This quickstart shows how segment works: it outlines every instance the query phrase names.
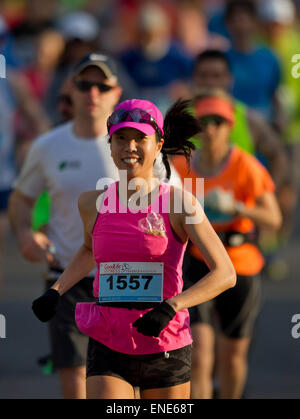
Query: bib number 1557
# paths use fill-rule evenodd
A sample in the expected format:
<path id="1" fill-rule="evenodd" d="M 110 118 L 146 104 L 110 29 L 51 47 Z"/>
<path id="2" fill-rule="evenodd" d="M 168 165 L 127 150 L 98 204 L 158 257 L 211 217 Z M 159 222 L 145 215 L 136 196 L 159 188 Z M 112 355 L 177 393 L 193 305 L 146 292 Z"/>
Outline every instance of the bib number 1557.
<path id="1" fill-rule="evenodd" d="M 153 275 L 110 275 L 106 280 L 107 285 L 108 283 L 108 288 L 113 291 L 115 289 L 121 290 L 125 290 L 127 287 L 132 290 L 136 290 L 140 288 L 144 290 L 148 290 L 150 284 L 153 278 Z"/>
<path id="2" fill-rule="evenodd" d="M 106 302 L 129 301 L 143 302 L 162 301 L 163 297 L 163 263 L 159 262 L 108 262 L 106 263 L 101 263 L 99 273 L 99 302 Z"/>

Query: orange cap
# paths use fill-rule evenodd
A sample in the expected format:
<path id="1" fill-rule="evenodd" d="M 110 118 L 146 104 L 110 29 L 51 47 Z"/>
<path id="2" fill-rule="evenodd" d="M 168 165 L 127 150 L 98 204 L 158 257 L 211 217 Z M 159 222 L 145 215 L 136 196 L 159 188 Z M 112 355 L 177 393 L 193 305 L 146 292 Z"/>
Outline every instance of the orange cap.
<path id="1" fill-rule="evenodd" d="M 199 99 L 195 104 L 195 114 L 197 118 L 204 116 L 211 115 L 217 115 L 222 117 L 228 121 L 231 126 L 234 124 L 234 109 L 232 104 L 226 100 L 222 98 L 216 97 L 205 97 L 207 98 Z"/>

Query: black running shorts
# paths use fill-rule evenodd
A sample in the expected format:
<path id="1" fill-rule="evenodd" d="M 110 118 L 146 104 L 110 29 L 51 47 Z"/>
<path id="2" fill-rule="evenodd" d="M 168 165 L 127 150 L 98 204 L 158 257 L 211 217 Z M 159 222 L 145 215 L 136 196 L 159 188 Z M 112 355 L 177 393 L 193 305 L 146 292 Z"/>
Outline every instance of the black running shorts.
<path id="1" fill-rule="evenodd" d="M 103 375 L 117 377 L 124 380 L 129 383 L 134 387 L 139 387 L 141 390 L 146 389 L 170 387 L 190 381 L 191 361 L 191 345 L 186 346 L 176 350 L 147 355 L 130 355 L 114 351 L 94 339 L 90 338 L 89 340 L 87 360 L 87 377 Z"/>
<path id="2" fill-rule="evenodd" d="M 259 276 L 245 276 L 237 275 L 237 281 L 235 286 L 225 291 L 210 301 L 200 304 L 189 309 L 191 325 L 195 323 L 205 323 L 215 327 L 219 327 L 221 332 L 226 336 L 230 338 L 234 338 L 251 337 L 256 319 L 259 311 L 261 299 L 261 285 Z M 184 289 L 188 288 L 208 273 L 209 271 L 205 263 L 195 258 L 186 251 L 184 259 L 183 269 Z"/>

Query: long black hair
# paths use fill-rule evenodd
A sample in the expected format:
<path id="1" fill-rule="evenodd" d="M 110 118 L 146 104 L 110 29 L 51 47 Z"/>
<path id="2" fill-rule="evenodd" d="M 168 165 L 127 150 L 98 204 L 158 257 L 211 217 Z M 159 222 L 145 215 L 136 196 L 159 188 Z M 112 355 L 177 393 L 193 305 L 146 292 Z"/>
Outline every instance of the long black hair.
<path id="1" fill-rule="evenodd" d="M 177 155 L 184 155 L 189 163 L 189 160 L 191 153 L 196 147 L 190 139 L 197 134 L 201 129 L 201 127 L 197 119 L 192 115 L 192 101 L 188 100 L 178 99 L 167 112 L 164 121 L 164 143 L 161 151 L 163 162 L 165 166 L 167 179 L 170 179 L 171 174 L 171 170 L 168 158 L 168 156 Z"/>

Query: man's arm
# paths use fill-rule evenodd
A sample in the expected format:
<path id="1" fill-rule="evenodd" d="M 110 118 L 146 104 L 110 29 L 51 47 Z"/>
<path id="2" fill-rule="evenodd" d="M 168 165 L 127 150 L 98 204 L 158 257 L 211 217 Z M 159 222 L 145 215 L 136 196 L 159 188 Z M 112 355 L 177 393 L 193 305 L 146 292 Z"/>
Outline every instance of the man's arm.
<path id="1" fill-rule="evenodd" d="M 281 143 L 280 138 L 276 132 L 262 116 L 252 110 L 248 110 L 247 117 L 251 132 L 255 145 L 256 150 L 261 154 L 266 157 L 270 166 L 268 169 L 275 183 L 277 188 L 280 187 L 286 178 L 288 173 L 288 160 L 287 155 Z"/>
<path id="2" fill-rule="evenodd" d="M 52 243 L 43 232 L 34 232 L 31 226 L 32 212 L 35 201 L 34 199 L 24 195 L 19 190 L 14 190 L 10 197 L 8 211 L 9 221 L 17 240 L 20 253 L 22 254 L 24 258 L 31 262 L 41 262 L 46 259 L 49 263 L 53 262 L 54 258 L 48 250 Z"/>
<path id="3" fill-rule="evenodd" d="M 31 219 L 32 211 L 35 201 L 35 199 L 29 197 L 24 195 L 18 190 L 14 190 L 11 195 L 9 201 L 8 214 L 10 223 L 13 231 L 17 237 L 23 233 L 21 232 L 31 229 Z"/>

